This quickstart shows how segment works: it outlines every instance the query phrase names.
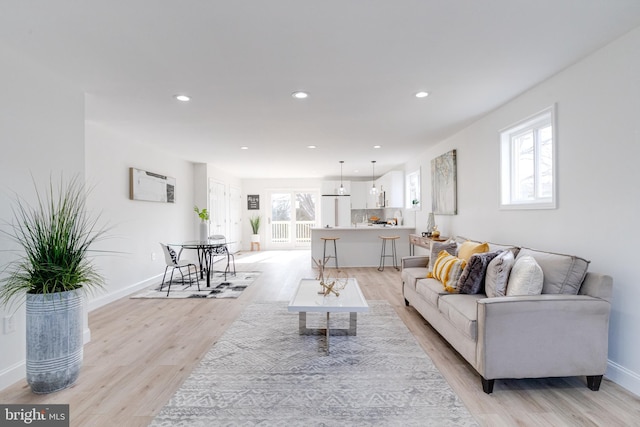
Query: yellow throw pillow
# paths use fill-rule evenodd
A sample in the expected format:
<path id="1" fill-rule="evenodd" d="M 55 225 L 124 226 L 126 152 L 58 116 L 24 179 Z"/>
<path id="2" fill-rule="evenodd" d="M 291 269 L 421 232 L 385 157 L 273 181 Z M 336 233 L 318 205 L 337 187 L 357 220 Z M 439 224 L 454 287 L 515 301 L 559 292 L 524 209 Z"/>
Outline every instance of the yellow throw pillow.
<path id="1" fill-rule="evenodd" d="M 473 254 L 489 252 L 489 244 L 485 242 L 486 243 L 482 243 L 467 241 L 460 245 L 458 252 L 458 257 L 468 262 Z"/>
<path id="2" fill-rule="evenodd" d="M 456 257 L 443 250 L 439 253 L 434 265 L 433 271 L 429 275 L 443 283 L 445 290 L 452 293 L 458 293 L 457 287 L 458 281 L 465 267 L 467 262 L 464 260 Z"/>

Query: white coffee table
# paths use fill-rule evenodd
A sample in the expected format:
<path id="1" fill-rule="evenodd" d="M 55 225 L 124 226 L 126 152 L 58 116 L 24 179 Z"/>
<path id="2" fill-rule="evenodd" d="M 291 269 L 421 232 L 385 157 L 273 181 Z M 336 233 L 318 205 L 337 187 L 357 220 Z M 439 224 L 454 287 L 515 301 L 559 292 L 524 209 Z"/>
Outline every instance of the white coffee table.
<path id="1" fill-rule="evenodd" d="M 314 279 L 302 279 L 295 293 L 288 306 L 288 312 L 299 312 L 299 335 L 326 335 L 326 352 L 329 353 L 329 335 L 356 335 L 357 327 L 357 312 L 368 312 L 369 307 L 361 291 L 355 278 L 349 278 L 345 288 L 339 291 L 339 296 L 331 295 L 326 297 L 318 293 L 321 289 L 319 281 Z M 319 312 L 326 313 L 326 328 L 317 329 L 313 328 L 307 328 L 306 319 L 307 312 Z M 350 313 L 350 323 L 348 329 L 330 328 L 330 316 L 332 312 Z"/>

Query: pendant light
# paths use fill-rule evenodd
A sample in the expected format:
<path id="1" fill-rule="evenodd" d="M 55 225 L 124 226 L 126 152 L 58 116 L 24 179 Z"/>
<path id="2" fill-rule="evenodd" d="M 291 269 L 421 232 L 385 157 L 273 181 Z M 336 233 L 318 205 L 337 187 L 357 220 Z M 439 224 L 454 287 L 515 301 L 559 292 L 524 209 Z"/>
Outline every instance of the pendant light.
<path id="1" fill-rule="evenodd" d="M 375 161 L 371 161 L 372 165 L 372 188 L 370 189 L 370 193 L 371 195 L 375 195 L 379 192 L 378 191 L 375 185 L 375 165 L 376 161 L 374 160 Z"/>
<path id="2" fill-rule="evenodd" d="M 340 165 L 341 173 L 340 187 L 338 191 L 339 195 L 345 195 L 346 191 L 343 185 L 343 165 L 344 161 L 339 161 Z"/>

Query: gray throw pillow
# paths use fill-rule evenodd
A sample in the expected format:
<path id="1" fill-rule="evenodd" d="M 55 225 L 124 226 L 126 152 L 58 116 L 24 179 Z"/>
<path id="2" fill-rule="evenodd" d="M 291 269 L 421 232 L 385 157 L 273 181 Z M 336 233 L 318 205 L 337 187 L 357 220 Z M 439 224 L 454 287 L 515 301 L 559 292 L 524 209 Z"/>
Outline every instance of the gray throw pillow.
<path id="1" fill-rule="evenodd" d="M 486 271 L 489 264 L 501 251 L 496 251 L 494 252 L 489 252 L 473 254 L 470 258 L 462 274 L 459 279 L 457 288 L 459 293 L 470 294 L 477 294 L 484 293 Z"/>
<path id="2" fill-rule="evenodd" d="M 488 297 L 498 297 L 505 296 L 510 272 L 515 262 L 514 254 L 508 250 L 500 253 L 488 264 L 485 279 L 485 292 Z"/>
<path id="3" fill-rule="evenodd" d="M 444 242 L 431 242 L 431 248 L 429 260 L 428 271 L 429 272 L 433 271 L 433 267 L 437 258 L 439 253 L 443 250 L 447 251 L 447 252 L 455 257 L 458 245 L 455 241 L 452 242 L 446 241 Z"/>

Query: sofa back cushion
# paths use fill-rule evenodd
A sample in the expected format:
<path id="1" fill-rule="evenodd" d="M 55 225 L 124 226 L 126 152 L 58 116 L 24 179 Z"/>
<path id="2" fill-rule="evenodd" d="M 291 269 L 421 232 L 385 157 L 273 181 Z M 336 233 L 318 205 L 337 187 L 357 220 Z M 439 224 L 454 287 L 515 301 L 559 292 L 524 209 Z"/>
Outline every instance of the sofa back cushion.
<path id="1" fill-rule="evenodd" d="M 532 256 L 523 256 L 517 257 L 513 267 L 509 276 L 506 294 L 507 296 L 530 295 L 540 295 L 543 285 L 543 271 Z"/>
<path id="2" fill-rule="evenodd" d="M 499 253 L 498 251 L 494 252 L 489 252 L 474 254 L 471 257 L 458 281 L 458 289 L 459 293 L 470 294 L 477 294 L 484 293 L 486 269 L 487 269 L 488 265 Z"/>
<path id="3" fill-rule="evenodd" d="M 515 262 L 514 254 L 508 250 L 501 252 L 488 264 L 485 279 L 485 292 L 488 297 L 496 297 L 505 296 L 510 272 Z"/>
<path id="4" fill-rule="evenodd" d="M 466 261 L 456 257 L 443 250 L 439 254 L 434 265 L 433 271 L 430 273 L 432 277 L 440 281 L 444 286 L 445 290 L 452 293 L 456 293 L 458 292 L 457 288 L 458 280 L 462 273 L 466 265 Z"/>
<path id="5" fill-rule="evenodd" d="M 527 248 L 521 248 L 517 257 L 529 256 L 533 257 L 542 270 L 544 277 L 542 292 L 544 294 L 571 294 L 576 295 L 579 291 L 587 271 L 589 261 L 576 256 L 552 253 L 535 250 Z"/>

